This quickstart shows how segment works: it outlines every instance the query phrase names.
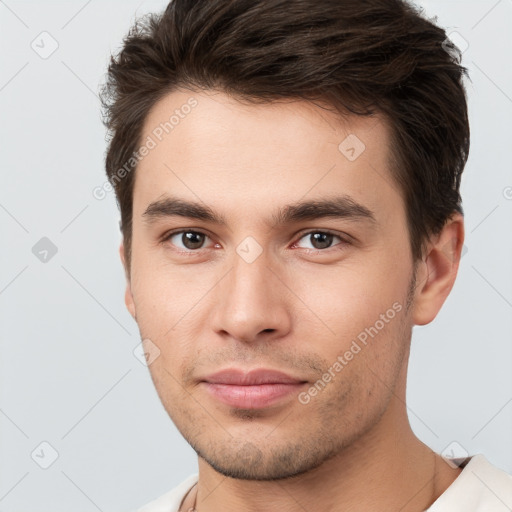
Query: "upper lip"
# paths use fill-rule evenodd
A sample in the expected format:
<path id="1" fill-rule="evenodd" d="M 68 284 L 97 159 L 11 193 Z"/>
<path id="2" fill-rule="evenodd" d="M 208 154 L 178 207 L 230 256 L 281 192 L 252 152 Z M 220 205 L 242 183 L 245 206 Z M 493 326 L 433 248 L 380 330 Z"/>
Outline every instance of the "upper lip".
<path id="1" fill-rule="evenodd" d="M 204 378 L 203 381 L 214 384 L 239 385 L 244 386 L 270 384 L 296 384 L 305 382 L 304 380 L 298 379 L 279 371 L 268 369 L 255 369 L 247 371 L 241 369 L 232 368 L 219 371 Z"/>

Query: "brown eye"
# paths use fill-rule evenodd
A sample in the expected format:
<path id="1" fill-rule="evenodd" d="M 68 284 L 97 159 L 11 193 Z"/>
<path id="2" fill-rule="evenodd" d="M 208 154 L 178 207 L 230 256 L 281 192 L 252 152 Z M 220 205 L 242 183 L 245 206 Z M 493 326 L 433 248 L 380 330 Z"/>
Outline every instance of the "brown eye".
<path id="1" fill-rule="evenodd" d="M 182 231 L 169 234 L 164 241 L 168 241 L 180 249 L 184 249 L 191 250 L 200 249 L 204 243 L 207 237 L 204 233 L 188 230 L 190 231 Z"/>
<path id="2" fill-rule="evenodd" d="M 311 231 L 303 235 L 300 240 L 305 240 L 309 241 L 310 247 L 304 247 L 310 249 L 321 250 L 328 249 L 333 246 L 333 239 L 339 239 L 343 245 L 344 240 L 340 236 L 330 232 L 326 231 Z M 299 245 L 299 243 L 296 244 Z"/>
<path id="3" fill-rule="evenodd" d="M 199 248 L 204 242 L 205 235 L 201 233 L 193 232 L 186 232 L 182 234 L 182 242 L 186 248 L 191 249 L 195 249 Z"/>
<path id="4" fill-rule="evenodd" d="M 334 236 L 333 234 L 320 232 L 318 233 L 313 233 L 309 235 L 313 246 L 317 249 L 323 249 L 327 248 L 331 246 Z"/>

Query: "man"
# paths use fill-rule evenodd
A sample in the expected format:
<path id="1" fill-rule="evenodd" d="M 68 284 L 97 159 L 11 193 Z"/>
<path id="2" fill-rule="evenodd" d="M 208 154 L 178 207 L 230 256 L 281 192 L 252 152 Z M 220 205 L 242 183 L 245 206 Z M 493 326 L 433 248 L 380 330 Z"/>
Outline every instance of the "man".
<path id="1" fill-rule="evenodd" d="M 398 0 L 173 0 L 162 15 L 137 22 L 111 64 L 103 97 L 111 138 L 105 165 L 120 207 L 123 242 L 119 250 L 127 274 L 126 303 L 139 328 L 153 381 L 164 406 L 177 428 L 198 454 L 199 472 L 140 511 L 259 511 L 503 511 L 512 509 L 512 477 L 490 464 L 481 453 L 462 461 L 446 460 L 422 443 L 411 431 L 405 406 L 407 366 L 413 325 L 426 325 L 436 317 L 455 281 L 465 235 L 459 186 L 469 149 L 467 106 L 457 51 L 443 32 L 408 4 Z"/>

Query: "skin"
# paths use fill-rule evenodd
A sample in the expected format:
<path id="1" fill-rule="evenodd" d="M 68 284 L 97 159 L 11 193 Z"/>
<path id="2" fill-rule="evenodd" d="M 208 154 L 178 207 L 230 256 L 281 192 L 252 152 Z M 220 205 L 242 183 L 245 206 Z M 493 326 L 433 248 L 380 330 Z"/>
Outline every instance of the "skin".
<path id="1" fill-rule="evenodd" d="M 417 262 L 415 279 L 403 197 L 388 168 L 390 131 L 384 119 L 340 115 L 302 100 L 247 106 L 219 91 L 178 91 L 169 93 L 154 106 L 145 122 L 141 141 L 193 96 L 199 103 L 138 165 L 135 181 L 131 267 L 127 269 L 126 306 L 138 324 L 142 339 L 149 339 L 161 352 L 149 366 L 154 385 L 168 414 L 199 456 L 199 482 L 182 504 L 182 511 L 195 505 L 198 511 L 387 510 L 424 511 L 457 477 L 461 469 L 453 469 L 412 434 L 405 406 L 407 367 L 413 325 L 425 325 L 435 318 L 455 282 L 464 235 L 463 216 L 455 214 L 429 243 L 422 260 Z M 307 391 L 350 347 L 353 340 L 397 303 L 402 309 L 306 404 L 300 402 L 296 393 L 271 407 L 242 410 L 222 404 L 207 392 L 200 379 L 225 367 L 277 369 L 306 382 L 300 391 Z M 328 217 L 275 226 L 267 220 L 277 209 L 301 200 L 320 200 L 344 193 L 373 212 L 375 221 Z M 226 218 L 226 225 L 176 216 L 161 216 L 148 223 L 144 214 L 150 204 L 168 195 L 206 205 Z M 355 134 L 367 147 L 357 159 L 351 162 L 337 147 L 349 134 Z M 250 264 L 235 251 L 248 235 L 256 240 L 263 252 Z M 164 240 L 164 234 L 181 229 L 206 233 L 201 247 L 189 249 L 180 234 Z M 331 247 L 316 249 L 310 232 L 334 231 Z M 119 252 L 125 265 L 123 244 Z"/>

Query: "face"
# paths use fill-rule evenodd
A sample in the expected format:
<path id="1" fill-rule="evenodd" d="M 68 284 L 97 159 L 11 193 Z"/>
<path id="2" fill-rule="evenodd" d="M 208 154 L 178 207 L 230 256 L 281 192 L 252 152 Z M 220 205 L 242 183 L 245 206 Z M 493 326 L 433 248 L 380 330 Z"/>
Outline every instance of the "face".
<path id="1" fill-rule="evenodd" d="M 390 132 L 382 118 L 343 117 L 301 100 L 261 105 L 245 105 L 219 92 L 176 91 L 156 103 L 146 120 L 141 141 L 151 147 L 137 167 L 134 194 L 131 275 L 125 298 L 150 352 L 150 371 L 160 399 L 179 430 L 203 460 L 224 475 L 245 479 L 275 479 L 296 475 L 317 467 L 351 445 L 379 422 L 388 409 L 393 391 L 403 384 L 413 320 L 408 302 L 412 298 L 414 274 L 403 199 L 388 167 Z M 173 125 L 165 124 L 174 113 Z"/>

